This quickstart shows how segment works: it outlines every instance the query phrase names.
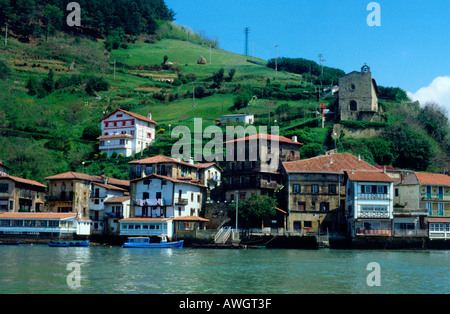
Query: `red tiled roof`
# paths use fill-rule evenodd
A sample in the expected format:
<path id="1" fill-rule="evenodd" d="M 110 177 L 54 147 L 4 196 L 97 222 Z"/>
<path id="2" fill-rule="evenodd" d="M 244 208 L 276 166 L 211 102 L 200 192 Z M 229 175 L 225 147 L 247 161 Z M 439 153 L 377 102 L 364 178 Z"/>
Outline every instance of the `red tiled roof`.
<path id="1" fill-rule="evenodd" d="M 347 153 L 338 153 L 336 154 L 319 156 L 307 159 L 287 162 L 282 163 L 286 172 L 316 173 L 314 172 L 323 173 L 342 173 L 346 170 L 356 169 L 361 170 L 377 170 L 377 168 L 363 160 L 358 160 L 357 156 Z"/>
<path id="2" fill-rule="evenodd" d="M 170 177 L 160 175 L 156 174 L 151 174 L 151 175 L 144 177 L 135 179 L 130 182 L 137 182 L 142 180 L 151 178 L 155 177 L 163 180 L 167 180 L 176 183 L 181 183 L 193 185 L 198 186 L 204 188 L 206 188 L 206 186 L 190 181 L 193 179 L 186 180 L 182 180 Z"/>
<path id="3" fill-rule="evenodd" d="M 100 140 L 105 139 L 122 138 L 126 138 L 133 139 L 133 136 L 132 136 L 128 134 L 119 134 L 119 135 L 103 136 L 96 138 Z"/>
<path id="4" fill-rule="evenodd" d="M 301 143 L 292 141 L 292 140 L 286 137 L 282 136 L 275 136 L 262 133 L 260 133 L 241 138 L 237 138 L 237 139 L 225 142 L 226 143 L 236 142 L 240 141 L 244 141 L 255 140 L 264 139 L 268 141 L 276 141 L 297 145 L 304 145 Z"/>
<path id="5" fill-rule="evenodd" d="M 432 173 L 428 173 L 414 172 L 414 174 L 420 184 L 439 185 L 450 185 L 450 176 L 444 174 Z"/>
<path id="6" fill-rule="evenodd" d="M 109 190 L 126 191 L 126 190 L 113 185 L 104 184 L 96 182 L 93 182 L 93 184 L 98 186 L 101 187 L 102 187 Z"/>
<path id="7" fill-rule="evenodd" d="M 118 111 L 120 111 L 124 113 L 134 117 L 137 119 L 148 122 L 155 124 L 156 124 L 156 122 L 145 117 L 141 115 L 131 112 L 125 110 L 118 108 L 120 109 L 117 109 L 111 113 L 102 118 L 100 121 L 102 121 L 106 119 L 117 112 Z"/>
<path id="8" fill-rule="evenodd" d="M 376 171 L 348 171 L 347 174 L 348 174 L 349 180 L 354 181 L 375 182 L 393 182 L 394 180 L 385 173 L 384 172 Z"/>
<path id="9" fill-rule="evenodd" d="M 205 218 L 194 216 L 186 216 L 182 217 L 178 217 L 173 219 L 175 221 L 196 221 L 205 222 L 209 222 L 209 220 Z"/>
<path id="10" fill-rule="evenodd" d="M 110 203 L 122 203 L 126 201 L 130 200 L 130 196 L 118 196 L 110 198 L 108 200 L 104 201 L 105 204 Z"/>
<path id="11" fill-rule="evenodd" d="M 382 170 L 386 169 L 386 170 L 399 172 L 401 171 L 397 169 L 390 166 L 380 165 L 374 165 L 374 167 L 375 167 Z"/>
<path id="12" fill-rule="evenodd" d="M 0 176 L 0 179 L 8 179 L 12 180 L 16 182 L 32 185 L 46 188 L 46 185 L 44 185 L 36 181 L 32 180 L 25 179 L 9 175 L 4 175 L 6 176 Z"/>
<path id="13" fill-rule="evenodd" d="M 131 218 L 127 218 L 118 220 L 121 221 L 138 221 L 136 222 L 143 221 L 169 221 L 174 219 L 172 218 L 148 218 L 138 217 L 135 217 Z"/>
<path id="14" fill-rule="evenodd" d="M 58 174 L 48 177 L 44 178 L 47 180 L 84 180 L 88 181 L 101 183 L 103 184 L 105 178 L 107 181 L 108 185 L 116 185 L 129 186 L 130 184 L 128 180 L 122 180 L 114 178 L 105 177 L 97 175 L 91 175 L 82 173 L 72 172 L 67 172 Z"/>
<path id="15" fill-rule="evenodd" d="M 21 219 L 66 219 L 75 217 L 78 215 L 75 213 L 28 213 L 10 212 L 6 212 L 4 213 L 0 213 L 0 218 Z"/>
<path id="16" fill-rule="evenodd" d="M 195 165 L 191 164 L 180 159 L 180 160 L 171 157 L 160 155 L 156 156 L 155 156 L 129 162 L 129 164 L 144 164 L 163 163 L 177 163 L 192 167 L 196 167 Z"/>

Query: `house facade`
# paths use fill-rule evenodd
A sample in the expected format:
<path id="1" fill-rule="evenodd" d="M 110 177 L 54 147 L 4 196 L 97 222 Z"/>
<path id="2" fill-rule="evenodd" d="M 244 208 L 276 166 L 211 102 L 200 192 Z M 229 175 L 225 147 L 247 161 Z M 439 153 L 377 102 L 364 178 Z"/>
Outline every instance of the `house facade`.
<path id="1" fill-rule="evenodd" d="M 124 189 L 129 185 L 129 181 L 110 178 L 98 175 L 92 175 L 74 172 L 67 172 L 45 178 L 48 184 L 48 207 L 49 211 L 59 213 L 75 213 L 84 219 L 90 219 L 90 206 L 96 205 L 94 199 L 98 199 L 100 203 L 100 198 L 93 197 L 93 203 L 91 203 L 91 195 L 95 197 L 95 192 L 93 188 L 93 183 L 97 183 L 107 185 L 113 185 L 122 189 Z"/>
<path id="2" fill-rule="evenodd" d="M 353 170 L 345 172 L 346 178 L 346 194 L 347 204 L 346 213 L 349 233 L 353 237 L 382 236 L 386 237 L 392 235 L 393 205 L 394 198 L 393 179 L 383 172 L 378 171 L 358 171 Z"/>
<path id="3" fill-rule="evenodd" d="M 288 211 L 288 229 L 293 231 L 302 232 L 308 231 L 315 232 L 319 231 L 340 232 L 345 231 L 347 227 L 345 214 L 346 204 L 346 190 L 344 178 L 344 172 L 352 169 L 365 170 L 376 170 L 376 168 L 360 158 L 348 153 L 337 153 L 329 155 L 319 156 L 307 159 L 282 163 L 285 186 L 283 190 L 285 202 L 282 207 Z"/>
<path id="4" fill-rule="evenodd" d="M 420 223 L 423 229 L 427 223 L 428 225 L 429 239 L 446 239 L 450 238 L 450 176 L 443 174 L 414 172 L 403 177 L 395 182 L 395 203 L 399 211 L 422 213 Z M 408 228 L 413 228 L 410 224 Z"/>
<path id="5" fill-rule="evenodd" d="M 126 196 L 115 196 L 108 199 L 104 201 L 104 214 L 103 218 L 105 224 L 104 229 L 108 235 L 119 235 L 120 231 L 120 226 L 119 219 L 125 219 L 130 217 L 130 195 Z"/>
<path id="6" fill-rule="evenodd" d="M 44 205 L 46 194 L 46 186 L 38 182 L 9 175 L 0 175 L 0 211 L 17 212 L 38 212 L 45 211 Z"/>
<path id="7" fill-rule="evenodd" d="M 252 114 L 233 114 L 229 115 L 222 115 L 220 118 L 220 123 L 223 124 L 231 124 L 238 123 L 249 124 L 253 124 L 254 120 L 254 115 Z"/>
<path id="8" fill-rule="evenodd" d="M 283 178 L 281 172 L 281 163 L 284 161 L 300 160 L 300 149 L 302 144 L 298 142 L 295 137 L 292 140 L 282 136 L 274 136 L 260 133 L 260 134 L 252 135 L 227 142 L 227 158 L 226 169 L 224 175 L 226 177 L 225 194 L 226 201 L 234 201 L 237 190 L 239 199 L 245 199 L 249 197 L 253 194 L 266 194 L 273 196 L 275 192 L 283 186 Z M 260 158 L 272 155 L 275 158 Z"/>
<path id="9" fill-rule="evenodd" d="M 130 199 L 131 211 L 131 218 L 120 220 L 120 235 L 135 236 L 142 236 L 140 235 L 153 236 L 166 235 L 171 239 L 178 226 L 173 222 L 182 223 L 189 221 L 205 222 L 208 221 L 200 217 L 200 211 L 205 200 L 204 198 L 206 186 L 187 180 L 182 180 L 156 174 L 152 174 L 145 177 L 136 179 L 131 181 Z"/>
<path id="10" fill-rule="evenodd" d="M 109 157 L 114 153 L 121 154 L 126 157 L 133 155 L 142 151 L 150 145 L 155 138 L 155 128 L 156 122 L 151 119 L 151 113 L 146 117 L 127 111 L 120 109 L 118 109 L 104 117 L 101 121 L 101 128 L 102 132 L 100 137 L 98 138 L 100 151 L 106 153 Z"/>

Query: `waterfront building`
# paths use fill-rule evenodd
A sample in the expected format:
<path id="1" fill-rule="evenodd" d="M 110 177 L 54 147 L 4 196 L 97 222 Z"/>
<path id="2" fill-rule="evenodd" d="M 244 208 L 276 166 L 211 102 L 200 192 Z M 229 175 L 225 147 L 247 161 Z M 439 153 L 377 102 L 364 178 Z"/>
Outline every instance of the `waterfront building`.
<path id="1" fill-rule="evenodd" d="M 346 198 L 347 204 L 346 213 L 348 224 L 348 230 L 352 237 L 383 236 L 392 236 L 393 206 L 394 197 L 393 184 L 393 179 L 383 172 L 366 170 L 367 171 L 358 171 L 352 170 L 350 171 L 345 171 L 346 189 Z"/>
<path id="2" fill-rule="evenodd" d="M 109 157 L 114 153 L 121 154 L 126 157 L 139 153 L 149 146 L 155 138 L 155 128 L 156 122 L 151 119 L 151 114 L 149 113 L 147 117 L 121 109 L 118 109 L 113 112 L 105 116 L 101 121 L 101 136 L 98 138 L 100 151 L 106 153 Z"/>
<path id="3" fill-rule="evenodd" d="M 91 223 L 89 220 L 81 219 L 76 213 L 20 213 L 6 212 L 0 214 L 0 237 L 3 239 L 8 239 L 16 241 L 34 241 L 32 242 L 47 241 L 53 239 L 63 240 L 82 239 L 87 239 L 90 233 Z"/>
<path id="4" fill-rule="evenodd" d="M 21 178 L 9 175 L 4 173 L 4 175 L 0 175 L 0 211 L 17 212 L 37 212 L 44 211 L 44 205 L 46 193 L 46 186 L 36 181 Z"/>
<path id="5" fill-rule="evenodd" d="M 254 115 L 252 114 L 232 114 L 228 115 L 222 115 L 220 118 L 220 123 L 223 124 L 233 124 L 237 123 L 244 124 L 253 124 L 254 120 Z"/>
<path id="6" fill-rule="evenodd" d="M 200 212 L 205 199 L 206 186 L 199 184 L 197 180 L 179 179 L 167 176 L 156 174 L 151 175 L 136 179 L 131 181 L 130 193 L 131 217 L 127 219 L 120 219 L 120 235 L 135 236 L 153 236 L 166 235 L 171 239 L 178 230 L 185 230 L 193 228 L 202 228 L 206 219 L 200 217 Z"/>
<path id="7" fill-rule="evenodd" d="M 108 217 L 114 213 L 115 214 L 123 212 L 116 209 L 118 208 L 109 208 L 112 210 L 107 212 L 106 207 L 107 207 L 106 202 L 110 199 L 116 197 L 124 197 L 126 193 L 129 202 L 129 195 L 128 191 L 122 188 L 117 187 L 113 185 L 96 182 L 92 182 L 89 205 L 89 214 L 92 221 L 92 234 L 102 234 L 107 231 L 107 227 Z"/>
<path id="8" fill-rule="evenodd" d="M 119 235 L 120 228 L 119 219 L 125 219 L 130 217 L 130 196 L 128 195 L 126 196 L 115 196 L 108 199 L 104 201 L 104 214 L 103 218 L 105 224 L 104 229 L 108 235 Z"/>
<path id="9" fill-rule="evenodd" d="M 424 229 L 424 224 L 428 222 L 429 239 L 450 239 L 450 176 L 443 174 L 414 172 L 403 177 L 395 182 L 395 204 L 401 211 L 412 212 L 422 212 L 422 218 L 421 225 Z M 408 228 L 413 228 L 410 224 Z M 424 215 L 426 212 L 427 216 Z"/>
<path id="10" fill-rule="evenodd" d="M 285 188 L 282 190 L 285 202 L 282 207 L 287 209 L 288 215 L 288 226 L 289 230 L 300 232 L 310 231 L 315 232 L 319 231 L 340 232 L 346 231 L 347 227 L 345 214 L 346 204 L 346 191 L 344 177 L 344 172 L 352 169 L 365 170 L 375 170 L 378 169 L 360 158 L 348 153 L 335 153 L 337 154 L 324 155 L 302 160 L 285 162 L 281 163 L 284 176 Z"/>
<path id="11" fill-rule="evenodd" d="M 225 194 L 226 201 L 235 201 L 236 190 L 239 198 L 240 199 L 245 199 L 253 194 L 274 196 L 274 193 L 283 187 L 283 178 L 281 172 L 281 163 L 285 161 L 292 161 L 300 159 L 300 149 L 302 145 L 294 136 L 292 140 L 282 136 L 274 136 L 260 133 L 231 141 L 225 144 L 232 143 L 231 148 L 227 147 L 227 156 L 226 169 L 224 175 L 226 177 Z M 259 157 L 270 155 L 278 157 L 278 163 L 272 167 L 270 159 L 264 160 Z M 272 145 L 273 141 L 278 141 L 278 148 Z M 253 143 L 256 143 L 257 152 L 253 152 L 254 147 Z M 257 156 L 256 160 L 251 160 L 251 155 Z"/>
<path id="12" fill-rule="evenodd" d="M 55 175 L 46 178 L 48 185 L 48 210 L 52 212 L 61 213 L 77 213 L 82 219 L 90 219 L 89 211 L 91 198 L 91 193 L 94 193 L 93 183 L 97 183 L 117 187 L 124 189 L 129 188 L 129 181 L 116 179 L 112 178 L 108 178 L 102 175 L 92 175 L 74 172 L 67 172 Z"/>

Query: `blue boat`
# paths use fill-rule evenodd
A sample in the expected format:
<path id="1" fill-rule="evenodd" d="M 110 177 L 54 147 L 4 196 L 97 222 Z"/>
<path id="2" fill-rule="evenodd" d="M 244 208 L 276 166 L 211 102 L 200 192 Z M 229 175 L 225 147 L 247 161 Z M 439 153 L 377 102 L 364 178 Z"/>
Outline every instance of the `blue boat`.
<path id="1" fill-rule="evenodd" d="M 89 246 L 89 241 L 51 241 L 47 244 L 51 247 L 84 247 Z"/>
<path id="2" fill-rule="evenodd" d="M 157 243 L 151 243 L 149 237 L 129 237 L 127 243 L 126 241 L 123 245 L 124 248 L 182 248 L 183 246 L 184 240 L 172 242 L 167 242 L 167 240 L 166 236 L 161 236 L 161 242 Z"/>

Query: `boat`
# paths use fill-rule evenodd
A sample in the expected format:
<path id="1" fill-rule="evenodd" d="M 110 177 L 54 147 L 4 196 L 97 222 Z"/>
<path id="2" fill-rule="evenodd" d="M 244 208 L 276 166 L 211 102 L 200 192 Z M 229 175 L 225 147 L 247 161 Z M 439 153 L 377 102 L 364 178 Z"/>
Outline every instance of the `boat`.
<path id="1" fill-rule="evenodd" d="M 165 236 L 160 236 L 161 238 L 161 242 L 157 243 L 151 243 L 149 237 L 129 237 L 127 241 L 123 245 L 124 248 L 182 248 L 183 246 L 184 240 L 177 241 L 173 242 L 167 242 L 167 237 Z"/>
<path id="2" fill-rule="evenodd" d="M 47 244 L 51 247 L 85 247 L 89 246 L 89 242 L 88 240 L 86 241 L 51 241 Z"/>
<path id="3" fill-rule="evenodd" d="M 19 241 L 2 241 L 1 243 L 0 241 L 0 245 L 19 245 L 22 243 Z"/>

